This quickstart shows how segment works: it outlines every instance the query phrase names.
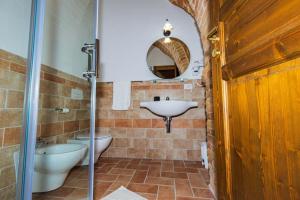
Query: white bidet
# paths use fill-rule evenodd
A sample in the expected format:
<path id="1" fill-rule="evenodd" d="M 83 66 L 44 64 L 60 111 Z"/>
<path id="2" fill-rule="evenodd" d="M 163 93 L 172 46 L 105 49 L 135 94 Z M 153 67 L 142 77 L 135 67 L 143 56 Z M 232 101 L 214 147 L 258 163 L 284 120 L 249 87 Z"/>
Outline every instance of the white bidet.
<path id="1" fill-rule="evenodd" d="M 95 136 L 95 147 L 94 164 L 95 164 L 103 151 L 108 147 L 112 140 L 112 136 L 108 135 L 103 135 L 105 136 Z M 76 139 L 66 141 L 68 142 L 66 143 L 77 144 L 84 144 L 88 146 L 89 148 L 90 141 L 90 137 L 86 135 L 77 135 Z M 81 165 L 89 165 L 89 152 L 87 152 L 84 157 L 82 161 L 78 164 Z"/>

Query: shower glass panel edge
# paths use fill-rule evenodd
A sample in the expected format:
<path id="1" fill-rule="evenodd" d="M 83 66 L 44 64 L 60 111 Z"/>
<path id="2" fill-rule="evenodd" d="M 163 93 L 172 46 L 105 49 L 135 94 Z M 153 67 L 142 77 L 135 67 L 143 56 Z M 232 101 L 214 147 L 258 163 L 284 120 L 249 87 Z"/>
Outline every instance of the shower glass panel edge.
<path id="1" fill-rule="evenodd" d="M 30 28 L 29 43 L 27 65 L 27 72 L 26 81 L 24 102 L 23 121 L 23 133 L 20 148 L 20 153 L 17 179 L 16 200 L 32 200 L 32 178 L 34 166 L 34 157 L 36 137 L 38 116 L 39 93 L 40 85 L 41 58 L 42 50 L 42 44 L 44 23 L 45 7 L 45 0 L 32 0 L 31 15 Z"/>
<path id="2" fill-rule="evenodd" d="M 90 147 L 89 174 L 89 200 L 93 200 L 94 194 L 94 164 L 95 144 L 94 145 L 95 137 L 95 122 L 96 100 L 96 82 L 98 58 L 99 54 L 98 49 L 99 42 L 97 38 L 98 37 L 99 15 L 99 1 L 101 0 L 94 0 L 94 24 L 93 28 L 94 28 L 93 34 L 94 42 L 95 40 L 93 55 L 92 69 L 90 70 L 94 72 L 94 73 L 92 77 L 91 78 L 91 83 L 90 114 Z"/>

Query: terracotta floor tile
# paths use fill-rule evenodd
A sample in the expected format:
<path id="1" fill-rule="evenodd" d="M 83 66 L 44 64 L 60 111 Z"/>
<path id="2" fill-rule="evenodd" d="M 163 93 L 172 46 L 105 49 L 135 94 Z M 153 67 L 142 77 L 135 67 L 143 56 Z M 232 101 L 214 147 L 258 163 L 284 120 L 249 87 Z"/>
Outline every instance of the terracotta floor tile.
<path id="1" fill-rule="evenodd" d="M 113 170 L 113 167 L 117 166 L 114 164 L 110 164 L 108 165 L 104 165 L 103 167 L 95 169 L 95 172 L 98 173 L 109 173 L 112 168 Z"/>
<path id="2" fill-rule="evenodd" d="M 154 177 L 147 177 L 145 181 L 145 183 L 152 184 L 162 185 L 166 185 L 168 186 L 170 185 L 174 185 L 174 179 L 170 178 Z"/>
<path id="3" fill-rule="evenodd" d="M 159 186 L 159 190 L 157 200 L 174 200 L 175 198 L 175 192 L 174 187 L 168 186 Z"/>
<path id="4" fill-rule="evenodd" d="M 105 163 L 117 163 L 123 160 L 124 159 L 116 158 L 100 158 L 99 162 L 102 163 L 100 162 Z"/>
<path id="5" fill-rule="evenodd" d="M 158 186 L 156 185 L 144 184 L 140 184 L 130 183 L 127 188 L 132 191 L 135 192 L 145 193 L 156 194 L 158 190 Z"/>
<path id="6" fill-rule="evenodd" d="M 110 174 L 114 174 L 127 175 L 133 175 L 135 171 L 136 170 L 128 169 L 123 169 L 117 168 L 113 168 L 110 172 Z"/>
<path id="7" fill-rule="evenodd" d="M 95 180 L 98 181 L 103 181 L 112 182 L 116 181 L 119 176 L 120 175 L 108 174 L 95 173 Z"/>
<path id="8" fill-rule="evenodd" d="M 193 173 L 199 173 L 199 170 L 196 168 L 174 168 L 175 173 L 176 172 L 180 172 Z"/>
<path id="9" fill-rule="evenodd" d="M 173 164 L 174 166 L 174 164 L 173 160 L 161 160 L 161 163 L 164 164 Z"/>
<path id="10" fill-rule="evenodd" d="M 202 168 L 197 170 L 199 170 L 199 171 L 202 175 L 207 184 L 209 183 L 210 179 L 209 173 L 208 169 Z"/>
<path id="11" fill-rule="evenodd" d="M 142 164 L 149 165 L 154 166 L 152 165 L 156 166 L 161 165 L 161 161 L 159 160 L 145 159 L 146 160 L 142 160 L 141 163 Z"/>
<path id="12" fill-rule="evenodd" d="M 66 197 L 71 194 L 74 190 L 74 188 L 64 187 L 62 187 L 58 189 L 53 191 L 47 192 L 47 196 L 58 197 Z"/>
<path id="13" fill-rule="evenodd" d="M 123 181 L 124 182 L 128 181 L 129 182 L 132 178 L 133 176 L 119 175 L 118 179 L 116 180 L 119 181 Z"/>
<path id="14" fill-rule="evenodd" d="M 160 177 L 161 175 L 161 167 L 153 167 L 153 166 L 149 168 L 148 176 L 155 177 Z"/>
<path id="15" fill-rule="evenodd" d="M 210 200 L 206 198 L 200 198 L 186 197 L 182 197 L 178 196 L 177 195 L 176 200 Z"/>
<path id="16" fill-rule="evenodd" d="M 88 196 L 88 189 L 74 189 L 74 191 L 64 199 L 68 200 L 83 199 L 87 198 Z"/>
<path id="17" fill-rule="evenodd" d="M 32 199 L 35 200 L 63 200 L 66 198 L 56 197 L 52 197 L 42 196 L 36 195 L 38 196 L 33 196 Z"/>
<path id="18" fill-rule="evenodd" d="M 117 181 L 111 184 L 111 185 L 108 189 L 108 191 L 114 191 L 118 189 L 118 188 L 122 186 L 127 187 L 127 186 L 129 183 L 129 181 L 124 182 L 126 181 Z"/>
<path id="19" fill-rule="evenodd" d="M 189 197 L 193 197 L 193 193 L 188 180 L 180 179 L 175 179 L 176 195 L 181 196 Z"/>
<path id="20" fill-rule="evenodd" d="M 190 182 L 190 183 L 192 187 L 196 187 L 207 188 L 208 187 L 204 179 L 201 174 L 188 174 L 188 175 Z"/>
<path id="21" fill-rule="evenodd" d="M 147 171 L 149 169 L 149 165 L 142 165 L 130 164 L 125 168 L 130 169 L 142 170 Z"/>
<path id="22" fill-rule="evenodd" d="M 208 189 L 198 188 L 194 188 L 192 189 L 195 197 L 208 198 L 212 198 L 210 199 L 214 198 L 214 197 L 210 190 Z"/>
<path id="23" fill-rule="evenodd" d="M 121 161 L 114 167 L 117 168 L 126 168 L 127 166 L 130 162 L 131 161 Z"/>
<path id="24" fill-rule="evenodd" d="M 147 199 L 148 200 L 156 200 L 157 195 L 156 194 L 152 194 L 138 193 L 139 195 Z"/>
<path id="25" fill-rule="evenodd" d="M 184 162 L 179 160 L 175 160 L 173 161 L 174 163 L 174 167 L 176 168 L 180 168 L 185 167 Z"/>
<path id="26" fill-rule="evenodd" d="M 83 179 L 85 180 L 75 178 L 70 181 L 66 182 L 65 182 L 64 186 L 69 187 L 78 188 L 87 189 L 88 187 L 88 179 Z"/>
<path id="27" fill-rule="evenodd" d="M 94 193 L 94 198 L 96 199 L 100 199 L 105 193 L 112 184 L 113 183 L 107 182 L 103 182 L 95 184 Z"/>
<path id="28" fill-rule="evenodd" d="M 163 162 L 161 169 L 162 172 L 174 172 L 174 166 L 172 162 L 172 164 L 164 163 Z"/>
<path id="29" fill-rule="evenodd" d="M 171 178 L 184 179 L 188 179 L 187 173 L 177 172 L 161 172 L 161 177 Z"/>
<path id="30" fill-rule="evenodd" d="M 131 191 L 136 192 L 150 200 L 206 200 L 213 199 L 213 195 L 208 188 L 207 183 L 209 180 L 209 175 L 207 169 L 201 168 L 200 162 L 188 161 L 182 161 L 143 159 L 106 158 L 101 158 L 95 166 L 95 200 L 99 200 L 121 186 L 127 187 Z M 69 175 L 63 187 L 52 192 L 37 194 L 33 194 L 33 200 L 72 200 L 87 199 L 88 193 L 88 167 L 75 167 Z"/>
<path id="31" fill-rule="evenodd" d="M 184 161 L 184 163 L 185 167 L 190 168 L 203 168 L 203 166 L 201 162 L 195 161 Z"/>
<path id="32" fill-rule="evenodd" d="M 147 175 L 147 171 L 136 171 L 132 179 L 131 180 L 132 183 L 144 183 Z"/>
<path id="33" fill-rule="evenodd" d="M 136 164 L 137 165 L 141 163 L 142 159 L 131 159 L 130 164 Z"/>

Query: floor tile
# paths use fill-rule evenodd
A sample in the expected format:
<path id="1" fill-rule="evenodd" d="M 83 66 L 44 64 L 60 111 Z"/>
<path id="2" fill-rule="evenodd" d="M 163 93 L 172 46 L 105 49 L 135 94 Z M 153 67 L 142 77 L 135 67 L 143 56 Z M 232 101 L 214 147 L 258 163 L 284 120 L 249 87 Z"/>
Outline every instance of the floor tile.
<path id="1" fill-rule="evenodd" d="M 195 197 L 210 198 L 214 198 L 214 197 L 210 190 L 209 189 L 199 188 L 193 188 L 193 192 Z"/>
<path id="2" fill-rule="evenodd" d="M 161 177 L 172 178 L 184 179 L 188 179 L 188 177 L 186 173 L 176 172 L 161 172 Z"/>
<path id="3" fill-rule="evenodd" d="M 175 199 L 175 191 L 173 186 L 159 186 L 159 190 L 157 200 L 171 200 Z"/>
<path id="4" fill-rule="evenodd" d="M 208 188 L 207 184 L 209 180 L 209 174 L 207 169 L 203 168 L 200 162 L 188 161 L 182 161 L 142 159 L 107 158 L 106 158 L 101 158 L 95 165 L 95 200 L 99 200 L 110 193 L 123 186 L 134 192 L 136 192 L 149 200 L 206 200 L 213 199 L 213 195 Z M 88 193 L 88 167 L 84 166 L 85 167 L 75 167 L 70 173 L 63 187 L 53 192 L 33 194 L 33 200 L 80 200 L 87 199 Z"/>
<path id="5" fill-rule="evenodd" d="M 188 175 L 190 182 L 191 186 L 194 187 L 202 187 L 206 188 L 208 187 L 204 179 L 201 174 L 188 174 Z"/>
<path id="6" fill-rule="evenodd" d="M 100 181 L 105 181 L 112 182 L 116 181 L 119 176 L 120 175 L 110 174 L 105 174 L 99 173 L 95 173 L 95 180 Z"/>
<path id="7" fill-rule="evenodd" d="M 193 193 L 188 180 L 180 179 L 175 179 L 176 195 L 180 196 L 193 197 Z"/>
<path id="8" fill-rule="evenodd" d="M 114 168 L 110 171 L 110 174 L 114 174 L 125 175 L 133 175 L 135 171 L 136 170 L 128 169 Z"/>
<path id="9" fill-rule="evenodd" d="M 174 185 L 174 179 L 170 178 L 156 177 L 147 177 L 145 181 L 145 183 L 151 184 L 162 185 Z"/>
<path id="10" fill-rule="evenodd" d="M 147 199 L 148 200 L 156 200 L 157 195 L 155 194 L 150 194 L 142 193 L 138 193 L 139 195 Z"/>
<path id="11" fill-rule="evenodd" d="M 161 167 L 156 167 L 154 166 L 153 168 L 153 166 L 149 168 L 148 176 L 155 177 L 160 177 L 161 175 Z"/>
<path id="12" fill-rule="evenodd" d="M 199 173 L 199 170 L 196 168 L 174 168 L 175 173 L 176 172 L 180 172 L 193 173 Z"/>
<path id="13" fill-rule="evenodd" d="M 132 179 L 131 180 L 132 183 L 144 183 L 148 172 L 146 171 L 136 171 Z"/>
<path id="14" fill-rule="evenodd" d="M 158 186 L 156 185 L 144 184 L 140 184 L 130 183 L 127 188 L 132 191 L 135 192 L 145 193 L 156 194 L 158 190 Z"/>

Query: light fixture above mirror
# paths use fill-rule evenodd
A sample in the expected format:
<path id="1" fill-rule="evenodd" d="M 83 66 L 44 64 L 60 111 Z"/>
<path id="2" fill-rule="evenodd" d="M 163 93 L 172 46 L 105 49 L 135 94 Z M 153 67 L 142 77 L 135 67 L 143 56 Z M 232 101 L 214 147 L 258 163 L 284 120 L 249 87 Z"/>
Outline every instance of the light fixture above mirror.
<path id="1" fill-rule="evenodd" d="M 164 41 L 164 43 L 170 43 L 171 41 L 170 37 L 172 32 L 173 28 L 172 24 L 170 23 L 168 19 L 166 19 L 166 22 L 163 28 L 163 34 L 165 38 Z"/>

